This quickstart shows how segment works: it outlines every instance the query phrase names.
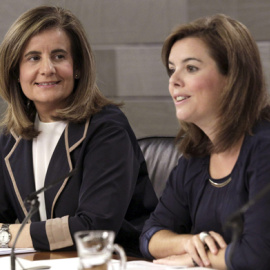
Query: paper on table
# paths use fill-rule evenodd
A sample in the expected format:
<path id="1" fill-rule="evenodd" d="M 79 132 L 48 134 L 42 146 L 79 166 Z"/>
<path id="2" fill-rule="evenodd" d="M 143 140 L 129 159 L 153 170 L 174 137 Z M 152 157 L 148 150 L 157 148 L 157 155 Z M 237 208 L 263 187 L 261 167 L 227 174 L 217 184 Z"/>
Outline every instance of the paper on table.
<path id="1" fill-rule="evenodd" d="M 141 269 L 150 270 L 171 270 L 182 269 L 186 269 L 193 270 L 191 269 L 198 270 L 205 270 L 210 269 L 208 270 L 212 270 L 214 269 L 198 267 L 194 267 L 178 266 L 171 266 L 167 265 L 155 264 L 151 262 L 143 261 L 137 260 L 139 261 L 134 260 L 136 261 L 131 261 L 127 262 L 127 269 L 134 270 L 143 270 Z"/>
<path id="2" fill-rule="evenodd" d="M 15 248 L 14 252 L 17 254 L 20 253 L 29 253 L 36 252 L 36 250 L 32 248 Z M 11 253 L 11 248 L 0 248 L 0 255 L 10 255 Z"/>
<path id="3" fill-rule="evenodd" d="M 127 269 L 131 269 L 134 270 L 138 269 L 155 270 L 163 270 L 172 269 L 170 270 L 177 269 L 184 269 L 188 267 L 182 266 L 170 266 L 158 264 L 153 264 L 155 263 L 139 260 L 138 261 L 134 260 L 136 261 L 131 261 L 127 262 Z"/>
<path id="4" fill-rule="evenodd" d="M 32 267 L 37 266 L 47 266 L 51 267 L 47 269 L 53 270 L 57 270 L 61 269 L 70 270 L 78 269 L 79 262 L 79 258 L 77 256 L 76 258 L 60 259 L 49 260 L 31 261 L 19 258 L 20 262 L 24 268 Z M 171 270 L 180 269 L 182 268 L 177 268 L 172 266 L 160 265 L 149 262 L 143 261 L 129 261 L 131 262 L 127 262 L 127 270 Z M 10 270 L 10 257 L 2 257 L 4 258 L 0 258 L 0 261 L 1 269 Z M 207 268 L 195 267 L 197 268 L 187 268 L 190 270 L 204 270 L 211 269 Z M 22 270 L 22 269 L 18 263 L 16 263 L 16 270 Z M 113 260 L 113 264 L 118 264 L 118 260 Z"/>
<path id="5" fill-rule="evenodd" d="M 74 270 L 78 269 L 78 265 L 79 261 L 78 258 L 60 259 L 49 260 L 31 261 L 24 259 L 18 258 L 18 259 L 23 267 L 25 268 L 39 266 L 47 266 L 51 267 L 47 269 L 54 270 L 64 269 L 67 270 Z M 7 257 L 0 257 L 0 261 L 1 269 L 10 270 L 11 270 L 10 263 L 10 258 L 9 256 Z M 16 259 L 16 261 L 16 270 L 23 270 L 23 269 L 18 263 Z"/>

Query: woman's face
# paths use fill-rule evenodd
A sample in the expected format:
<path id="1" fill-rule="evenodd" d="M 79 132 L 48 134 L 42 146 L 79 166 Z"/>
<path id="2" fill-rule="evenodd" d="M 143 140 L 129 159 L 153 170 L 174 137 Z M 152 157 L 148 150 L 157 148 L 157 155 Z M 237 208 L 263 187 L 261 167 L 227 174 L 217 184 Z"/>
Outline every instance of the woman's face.
<path id="1" fill-rule="evenodd" d="M 176 109 L 176 115 L 178 119 L 186 122 L 193 123 L 203 130 L 206 134 L 211 133 L 212 129 L 217 121 L 219 108 L 218 102 L 222 90 L 226 84 L 226 77 L 220 73 L 214 59 L 210 56 L 208 48 L 204 42 L 200 39 L 195 37 L 188 37 L 177 41 L 172 47 L 169 56 L 168 67 L 170 71 L 169 90 L 174 102 Z"/>
<path id="2" fill-rule="evenodd" d="M 45 122 L 49 122 L 52 121 L 51 117 L 57 109 L 65 107 L 65 99 L 72 93 L 74 86 L 74 81 L 73 60 L 71 50 L 71 43 L 69 38 L 66 33 L 62 30 L 56 28 L 45 30 L 31 38 L 26 45 L 21 57 L 19 69 L 20 73 L 19 79 L 21 86 L 23 92 L 27 98 L 33 101 L 39 114 L 40 119 Z"/>

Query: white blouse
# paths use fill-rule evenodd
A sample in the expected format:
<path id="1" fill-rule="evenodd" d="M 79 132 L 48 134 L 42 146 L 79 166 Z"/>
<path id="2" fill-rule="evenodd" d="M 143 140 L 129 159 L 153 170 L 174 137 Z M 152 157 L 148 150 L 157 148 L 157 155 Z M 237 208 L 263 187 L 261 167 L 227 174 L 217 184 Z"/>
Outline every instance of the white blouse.
<path id="1" fill-rule="evenodd" d="M 37 113 L 35 120 L 35 124 L 34 122 L 35 127 L 40 133 L 37 138 L 33 139 L 32 147 L 33 159 L 33 163 L 35 183 L 36 190 L 44 187 L 44 185 L 47 169 L 53 153 L 56 146 L 67 124 L 67 123 L 62 121 L 50 122 L 41 122 Z M 45 204 L 45 200 L 44 193 L 40 193 L 39 196 L 40 208 L 39 208 L 41 220 L 43 221 L 47 219 Z"/>

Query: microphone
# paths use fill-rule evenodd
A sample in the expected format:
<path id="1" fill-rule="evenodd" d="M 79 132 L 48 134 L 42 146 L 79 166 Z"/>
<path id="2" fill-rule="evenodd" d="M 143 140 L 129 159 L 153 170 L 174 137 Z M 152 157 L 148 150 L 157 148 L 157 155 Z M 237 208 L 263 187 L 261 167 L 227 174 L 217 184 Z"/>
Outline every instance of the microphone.
<path id="1" fill-rule="evenodd" d="M 224 228 L 226 229 L 226 228 L 230 227 L 232 231 L 232 238 L 231 247 L 229 251 L 228 257 L 229 265 L 231 265 L 231 263 L 233 252 L 235 248 L 236 243 L 240 236 L 243 230 L 243 215 L 249 208 L 255 204 L 261 199 L 269 192 L 270 192 L 270 184 L 269 184 L 259 192 L 251 199 L 241 207 L 233 213 L 230 215 L 225 224 Z"/>
<path id="2" fill-rule="evenodd" d="M 15 270 L 15 263 L 16 259 L 15 252 L 15 246 L 20 235 L 24 227 L 30 218 L 38 211 L 40 203 L 39 204 L 38 198 L 38 194 L 39 194 L 46 191 L 61 182 L 70 177 L 74 175 L 76 171 L 76 168 L 72 170 L 67 174 L 61 177 L 47 186 L 45 186 L 34 192 L 30 194 L 25 198 L 24 203 L 26 206 L 30 206 L 30 209 L 28 213 L 25 217 L 17 233 L 13 244 L 11 250 L 11 255 L 10 253 L 11 259 L 11 270 Z M 22 269 L 26 270 L 28 269 L 23 268 L 23 267 L 19 261 L 18 262 Z M 35 269 L 44 269 L 44 266 L 39 267 L 41 268 L 36 267 Z"/>
<path id="3" fill-rule="evenodd" d="M 47 186 L 43 186 L 45 187 L 41 188 L 38 190 L 30 194 L 25 198 L 24 202 L 28 204 L 30 202 L 34 199 L 36 199 L 38 194 L 39 194 L 46 191 L 54 186 L 59 183 L 65 180 L 65 179 L 70 177 L 75 174 L 76 170 L 77 169 L 74 169 L 69 172 L 69 173 L 64 176 L 60 177 L 60 178 L 49 185 Z"/>

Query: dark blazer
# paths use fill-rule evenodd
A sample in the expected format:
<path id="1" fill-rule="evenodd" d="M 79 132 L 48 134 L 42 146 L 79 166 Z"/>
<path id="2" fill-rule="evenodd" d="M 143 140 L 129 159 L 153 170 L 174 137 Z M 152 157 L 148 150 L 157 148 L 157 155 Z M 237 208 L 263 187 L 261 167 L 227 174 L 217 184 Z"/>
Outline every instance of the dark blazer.
<path id="1" fill-rule="evenodd" d="M 45 180 L 45 185 L 49 185 L 76 167 L 76 174 L 56 185 L 45 192 L 46 209 L 48 221 L 40 221 L 39 214 L 32 216 L 30 231 L 34 247 L 38 250 L 50 250 L 61 249 L 69 247 L 74 248 L 73 234 L 80 230 L 112 230 L 116 232 L 116 241 L 124 247 L 128 255 L 140 255 L 138 247 L 138 241 L 144 222 L 156 206 L 157 199 L 148 177 L 146 164 L 134 134 L 124 114 L 116 106 L 107 106 L 85 123 L 77 124 L 68 123 L 56 147 L 49 164 Z M 32 156 L 32 140 L 25 140 L 15 134 L 0 136 L 0 222 L 7 223 L 14 223 L 17 218 L 21 223 L 28 211 L 23 202 L 26 196 L 35 190 Z"/>

